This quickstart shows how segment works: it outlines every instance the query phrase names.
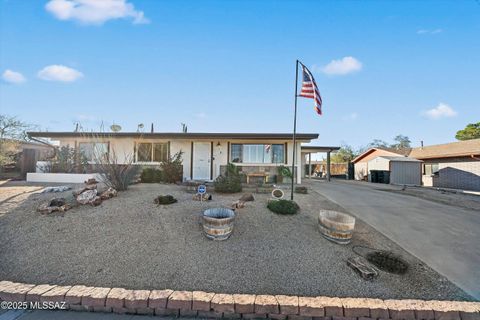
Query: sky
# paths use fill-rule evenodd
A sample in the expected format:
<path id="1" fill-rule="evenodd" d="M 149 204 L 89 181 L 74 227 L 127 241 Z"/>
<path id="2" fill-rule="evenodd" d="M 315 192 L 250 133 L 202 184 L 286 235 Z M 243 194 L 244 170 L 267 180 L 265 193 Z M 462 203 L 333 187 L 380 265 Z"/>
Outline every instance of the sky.
<path id="1" fill-rule="evenodd" d="M 469 123 L 480 121 L 480 0 L 442 1 L 240 1 L 68 0 L 23 1 L 17 0 L 0 0 L 0 113 L 10 115 L 49 131 L 72 131 L 78 122 L 85 131 L 107 129 L 114 123 L 122 126 L 122 131 L 135 131 L 141 122 L 148 131 L 152 122 L 156 132 L 180 132 L 182 123 L 187 123 L 189 132 L 291 132 L 293 128 L 295 77 L 296 58 L 312 70 L 323 99 L 323 116 L 315 114 L 313 99 L 298 98 L 297 132 L 320 134 L 314 145 L 341 145 L 364 146 L 376 138 L 392 142 L 397 134 L 408 135 L 413 146 L 455 142 L 455 133 Z"/>

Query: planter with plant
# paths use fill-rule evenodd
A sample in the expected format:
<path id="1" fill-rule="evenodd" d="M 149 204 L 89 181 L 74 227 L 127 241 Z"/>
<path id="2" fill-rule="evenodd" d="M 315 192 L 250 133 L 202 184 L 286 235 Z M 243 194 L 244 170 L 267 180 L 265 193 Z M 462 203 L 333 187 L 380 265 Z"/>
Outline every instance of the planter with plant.
<path id="1" fill-rule="evenodd" d="M 293 175 L 290 168 L 282 165 L 277 168 L 278 175 L 277 176 L 277 183 L 281 184 L 282 183 L 289 183 L 292 181 Z"/>

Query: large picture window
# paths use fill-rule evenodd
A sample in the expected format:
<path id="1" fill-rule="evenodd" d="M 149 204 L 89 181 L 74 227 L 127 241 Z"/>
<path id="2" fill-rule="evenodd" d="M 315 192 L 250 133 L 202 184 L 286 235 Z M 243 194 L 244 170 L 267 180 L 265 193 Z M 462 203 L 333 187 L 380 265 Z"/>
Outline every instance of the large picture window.
<path id="1" fill-rule="evenodd" d="M 97 142 L 80 142 L 79 145 L 79 150 L 87 160 L 91 162 L 95 162 L 96 160 L 108 157 L 109 146 L 108 142 L 101 143 Z"/>
<path id="2" fill-rule="evenodd" d="M 167 160 L 168 156 L 168 143 L 137 143 L 137 162 L 162 162 Z"/>
<path id="3" fill-rule="evenodd" d="M 282 144 L 232 144 L 230 152 L 231 152 L 230 157 L 232 162 L 237 163 L 249 163 L 253 164 L 258 163 L 284 163 L 285 159 L 285 146 Z"/>

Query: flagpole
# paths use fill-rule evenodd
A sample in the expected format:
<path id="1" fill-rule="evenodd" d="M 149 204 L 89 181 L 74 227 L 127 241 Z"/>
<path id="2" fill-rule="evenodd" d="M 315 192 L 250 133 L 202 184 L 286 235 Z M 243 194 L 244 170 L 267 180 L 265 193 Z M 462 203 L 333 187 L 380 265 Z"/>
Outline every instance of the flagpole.
<path id="1" fill-rule="evenodd" d="M 291 199 L 293 202 L 294 196 L 294 188 L 295 172 L 296 150 L 296 129 L 297 107 L 297 103 L 298 81 L 298 66 L 299 62 L 297 58 L 296 63 L 296 67 L 295 88 L 295 106 L 294 115 L 293 136 L 293 148 L 292 167 L 291 188 Z"/>

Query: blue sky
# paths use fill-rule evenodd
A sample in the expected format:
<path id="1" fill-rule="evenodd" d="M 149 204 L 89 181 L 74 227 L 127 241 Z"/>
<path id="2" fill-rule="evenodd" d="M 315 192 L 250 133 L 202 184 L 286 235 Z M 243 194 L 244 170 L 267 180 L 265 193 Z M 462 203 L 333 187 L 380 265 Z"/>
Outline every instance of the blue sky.
<path id="1" fill-rule="evenodd" d="M 299 59 L 313 71 L 323 98 L 323 117 L 315 114 L 312 100 L 299 99 L 298 131 L 319 133 L 318 145 L 336 145 L 347 143 L 356 147 L 364 145 L 376 138 L 390 141 L 397 134 L 408 135 L 416 146 L 423 139 L 426 145 L 454 141 L 455 132 L 469 123 L 480 121 L 480 1 L 273 1 L 176 1 L 106 0 L 103 7 L 93 0 L 18 1 L 1 0 L 0 32 L 0 108 L 2 114 L 14 115 L 49 131 L 71 131 L 79 120 L 85 130 L 98 130 L 103 119 L 106 129 L 114 122 L 121 125 L 124 131 L 135 131 L 140 122 L 148 128 L 154 123 L 156 131 L 180 131 L 182 122 L 188 124 L 190 132 L 291 132 L 294 96 L 295 59 Z"/>

